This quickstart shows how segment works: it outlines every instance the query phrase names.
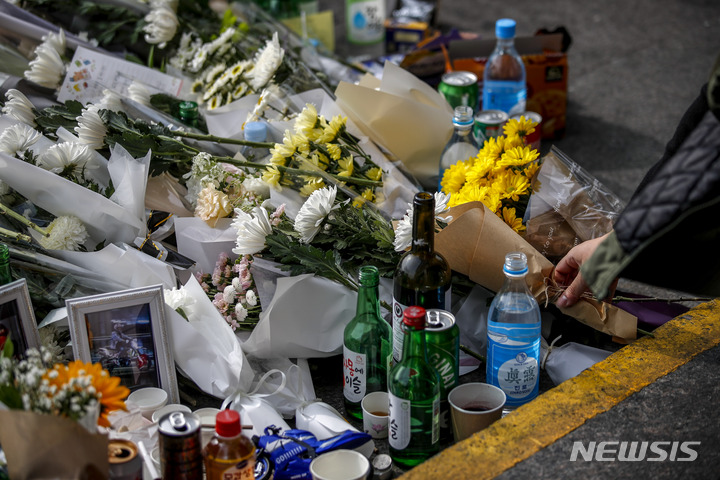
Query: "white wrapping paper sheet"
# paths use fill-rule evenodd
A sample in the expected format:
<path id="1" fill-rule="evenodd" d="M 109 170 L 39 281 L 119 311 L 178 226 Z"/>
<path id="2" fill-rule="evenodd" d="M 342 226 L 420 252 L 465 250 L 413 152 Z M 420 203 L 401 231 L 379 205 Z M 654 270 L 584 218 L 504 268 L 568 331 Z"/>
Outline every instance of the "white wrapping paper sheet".
<path id="1" fill-rule="evenodd" d="M 558 385 L 566 380 L 576 376 L 586 369 L 607 358 L 612 352 L 573 342 L 569 342 L 558 347 L 547 345 L 543 338 L 541 349 L 542 366 L 546 371 L 555 385 Z"/>
<path id="2" fill-rule="evenodd" d="M 390 152 L 403 163 L 406 168 L 423 186 L 437 188 L 430 178 L 438 175 L 439 161 L 442 151 L 452 132 L 452 109 L 438 92 L 409 72 L 390 62 L 386 62 L 379 87 L 374 83 L 367 86 L 341 82 L 336 90 L 337 104 L 362 131 L 384 149 Z"/>
<path id="3" fill-rule="evenodd" d="M 169 307 L 166 308 L 169 321 L 169 328 L 175 362 L 180 371 L 194 381 L 201 390 L 218 398 L 225 398 L 239 390 L 248 391 L 255 376 L 246 358 L 239 340 L 204 292 L 194 276 L 190 276 L 183 288 L 196 302 L 183 308 L 188 320 Z"/>
<path id="4" fill-rule="evenodd" d="M 192 270 L 204 273 L 212 273 L 220 253 L 225 252 L 233 260 L 237 258 L 237 254 L 232 253 L 232 249 L 235 247 L 237 234 L 236 230 L 232 225 L 232 218 L 226 218 L 220 219 L 214 228 L 198 217 L 175 217 L 175 230 L 178 252 L 196 262 Z"/>
<path id="5" fill-rule="evenodd" d="M 261 358 L 272 358 L 280 356 L 290 358 L 321 358 L 341 353 L 344 328 L 354 315 L 356 307 L 356 293 L 336 282 L 309 274 L 297 276 L 277 279 L 277 286 L 275 294 L 269 305 L 264 306 L 259 321 L 249 338 L 243 345 L 246 354 Z"/>

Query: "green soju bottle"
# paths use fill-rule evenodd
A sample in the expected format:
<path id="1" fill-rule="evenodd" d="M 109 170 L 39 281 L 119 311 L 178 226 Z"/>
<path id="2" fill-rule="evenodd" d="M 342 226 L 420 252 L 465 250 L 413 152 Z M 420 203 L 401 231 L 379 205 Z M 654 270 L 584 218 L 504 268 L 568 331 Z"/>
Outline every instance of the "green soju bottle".
<path id="1" fill-rule="evenodd" d="M 388 374 L 391 365 L 392 353 L 392 339 L 390 325 L 381 317 L 379 295 L 379 270 L 373 266 L 363 266 L 360 270 L 359 279 L 360 283 L 355 317 L 349 322 L 344 331 L 343 365 L 344 377 L 344 401 L 346 413 L 358 419 L 362 419 L 361 401 L 366 394 L 377 391 L 386 391 Z"/>
<path id="2" fill-rule="evenodd" d="M 394 273 L 393 282 L 393 321 L 393 357 L 395 362 L 399 361 L 403 350 L 402 342 L 403 338 L 402 326 L 404 309 L 411 305 L 420 306 L 427 309 L 438 309 L 451 311 L 451 270 L 447 261 L 442 255 L 434 250 L 435 220 L 435 199 L 432 194 L 425 192 L 416 193 L 413 201 L 412 238 L 411 249 L 402 256 Z"/>
<path id="3" fill-rule="evenodd" d="M 9 249 L 7 245 L 3 243 L 0 243 L 0 285 L 4 285 L 12 282 L 13 281 L 11 273 L 9 261 L 10 257 L 9 253 Z"/>
<path id="4" fill-rule="evenodd" d="M 390 455 L 396 463 L 405 468 L 413 467 L 439 452 L 440 379 L 436 370 L 429 364 L 427 356 L 425 330 L 426 312 L 422 307 L 412 306 L 405 309 L 403 317 L 404 335 L 402 359 L 392 368 L 389 381 L 389 437 Z"/>

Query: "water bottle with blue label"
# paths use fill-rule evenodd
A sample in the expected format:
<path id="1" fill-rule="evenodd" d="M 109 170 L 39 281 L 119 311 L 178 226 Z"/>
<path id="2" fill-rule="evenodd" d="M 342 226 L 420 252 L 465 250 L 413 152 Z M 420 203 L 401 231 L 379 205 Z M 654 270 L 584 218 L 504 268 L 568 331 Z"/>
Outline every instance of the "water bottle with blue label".
<path id="1" fill-rule="evenodd" d="M 524 112 L 526 108 L 527 91 L 525 66 L 515 47 L 514 42 L 516 26 L 515 20 L 505 18 L 496 21 L 496 32 L 497 42 L 494 50 L 488 59 L 484 68 L 483 81 L 482 110 L 500 110 L 506 112 L 510 116 Z"/>
<path id="2" fill-rule="evenodd" d="M 524 280 L 528 270 L 526 255 L 520 252 L 506 254 L 503 270 L 506 276 L 506 281 L 493 300 L 488 313 L 487 338 L 487 368 L 486 372 L 487 382 L 500 388 L 505 392 L 507 398 L 504 413 L 513 410 L 537 397 L 539 386 L 539 365 L 541 326 L 541 318 L 539 306 Z"/>
<path id="3" fill-rule="evenodd" d="M 347 39 L 349 43 L 363 45 L 378 44 L 384 41 L 385 35 L 385 29 L 384 24 L 386 12 L 385 9 L 385 0 L 346 0 L 346 17 Z"/>

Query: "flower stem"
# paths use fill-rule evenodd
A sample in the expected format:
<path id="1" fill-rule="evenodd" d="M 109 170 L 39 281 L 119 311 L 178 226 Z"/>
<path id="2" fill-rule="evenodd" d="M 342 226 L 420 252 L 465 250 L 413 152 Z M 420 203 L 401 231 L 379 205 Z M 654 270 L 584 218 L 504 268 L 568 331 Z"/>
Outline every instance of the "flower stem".
<path id="1" fill-rule="evenodd" d="M 177 130 L 179 131 L 173 131 L 172 135 L 187 138 L 218 143 L 248 146 L 254 148 L 273 148 L 276 143 L 268 142 L 254 142 L 245 140 L 226 138 L 208 134 L 201 134 L 183 131 Z"/>
<path id="2" fill-rule="evenodd" d="M 631 297 L 617 296 L 612 298 L 612 302 L 651 302 L 649 301 L 670 303 L 677 302 L 689 302 L 694 301 L 707 302 L 713 299 L 706 297 L 686 297 L 670 298 L 648 297 L 643 297 L 639 298 Z"/>
<path id="3" fill-rule="evenodd" d="M 20 222 L 28 227 L 33 229 L 40 233 L 47 238 L 49 236 L 49 232 L 45 229 L 39 226 L 25 217 L 17 213 L 8 207 L 1 203 L 0 204 L 0 213 L 8 216 Z"/>
<path id="4" fill-rule="evenodd" d="M 0 235 L 2 235 L 19 241 L 23 241 L 29 243 L 33 242 L 30 236 L 13 231 L 0 227 Z"/>

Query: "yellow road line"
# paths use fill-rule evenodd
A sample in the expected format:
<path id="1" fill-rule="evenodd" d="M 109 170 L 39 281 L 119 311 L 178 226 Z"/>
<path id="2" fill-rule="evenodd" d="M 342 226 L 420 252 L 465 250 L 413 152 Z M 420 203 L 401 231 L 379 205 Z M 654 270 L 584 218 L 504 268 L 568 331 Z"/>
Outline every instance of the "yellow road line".
<path id="1" fill-rule="evenodd" d="M 696 355 L 720 344 L 720 298 L 703 304 L 672 320 L 654 331 L 655 336 L 642 338 L 612 354 L 607 359 L 547 392 L 474 436 L 451 447 L 403 475 L 404 480 L 433 478 L 474 479 L 493 478 L 577 428 L 591 418 L 610 409 L 624 399 L 686 363 Z"/>

